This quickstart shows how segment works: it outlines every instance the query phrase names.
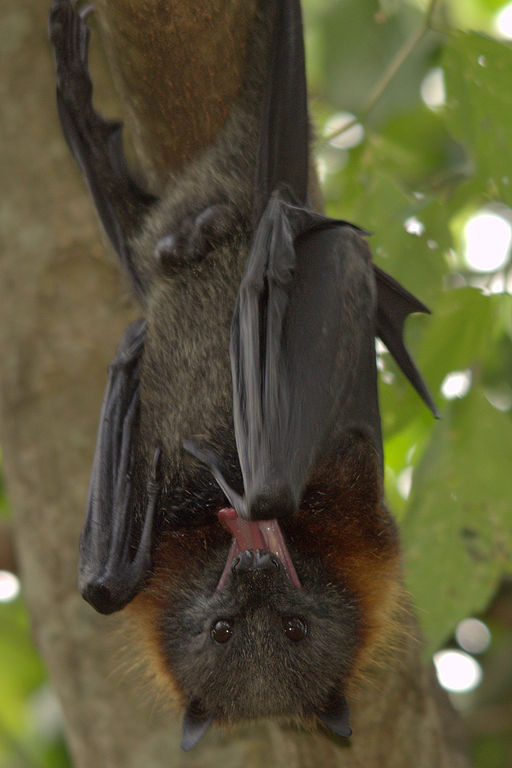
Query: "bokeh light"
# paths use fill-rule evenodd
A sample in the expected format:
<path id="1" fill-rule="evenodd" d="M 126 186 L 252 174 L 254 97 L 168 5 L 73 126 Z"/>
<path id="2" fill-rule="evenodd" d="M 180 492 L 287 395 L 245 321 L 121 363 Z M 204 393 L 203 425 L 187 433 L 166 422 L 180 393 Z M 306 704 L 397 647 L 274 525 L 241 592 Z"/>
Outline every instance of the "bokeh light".
<path id="1" fill-rule="evenodd" d="M 422 82 L 420 90 L 421 96 L 426 106 L 433 110 L 441 108 L 446 103 L 446 93 L 444 75 L 444 70 L 440 67 L 435 67 L 426 75 Z"/>
<path id="2" fill-rule="evenodd" d="M 470 269 L 477 272 L 493 272 L 502 268 L 506 263 L 509 257 L 512 240 L 512 228 L 508 220 L 494 211 L 483 209 L 468 220 L 464 228 L 464 260 Z"/>
<path id="3" fill-rule="evenodd" d="M 490 645 L 492 638 L 490 630 L 485 623 L 475 618 L 466 618 L 457 625 L 455 636 L 458 643 L 463 650 L 471 654 L 482 653 L 487 650 Z"/>
<path id="4" fill-rule="evenodd" d="M 424 233 L 425 229 L 425 225 L 417 217 L 413 216 L 404 221 L 404 227 L 407 232 L 416 236 L 420 236 Z"/>
<path id="5" fill-rule="evenodd" d="M 349 112 L 338 112 L 329 118 L 325 126 L 325 135 L 328 136 L 339 131 L 343 131 L 329 140 L 329 144 L 339 149 L 350 149 L 358 145 L 363 141 L 365 134 L 364 128 L 358 121 L 345 130 L 342 130 L 355 120 L 355 115 Z"/>
<path id="6" fill-rule="evenodd" d="M 501 8 L 495 15 L 493 25 L 497 32 L 500 36 L 508 39 L 512 39 L 512 1 Z"/>
<path id="7" fill-rule="evenodd" d="M 444 398 L 448 400 L 464 397 L 470 390 L 472 381 L 472 375 L 470 370 L 463 371 L 453 371 L 446 375 L 441 385 L 441 392 Z"/>
<path id="8" fill-rule="evenodd" d="M 411 465 L 402 470 L 399 474 L 397 478 L 396 483 L 397 490 L 399 494 L 404 500 L 408 499 L 412 488 L 413 468 Z"/>
<path id="9" fill-rule="evenodd" d="M 468 654 L 462 651 L 454 650 L 442 650 L 434 655 L 433 659 L 438 679 L 441 686 L 450 692 L 465 693 L 475 689 L 480 683 L 482 679 L 482 670 L 478 662 Z"/>
<path id="10" fill-rule="evenodd" d="M 20 582 L 16 575 L 8 571 L 0 570 L 0 603 L 5 603 L 10 602 L 16 599 L 20 592 Z"/>

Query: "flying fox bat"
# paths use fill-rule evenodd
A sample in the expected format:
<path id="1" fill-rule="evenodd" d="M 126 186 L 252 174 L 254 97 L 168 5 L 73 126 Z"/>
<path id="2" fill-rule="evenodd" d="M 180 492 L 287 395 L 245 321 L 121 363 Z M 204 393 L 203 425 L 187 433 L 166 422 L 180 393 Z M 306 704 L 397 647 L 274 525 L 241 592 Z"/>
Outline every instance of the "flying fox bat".
<path id="1" fill-rule="evenodd" d="M 183 749 L 192 748 L 210 725 L 268 716 L 318 719 L 342 737 L 351 735 L 346 694 L 366 662 L 385 642 L 387 629 L 400 597 L 399 543 L 396 527 L 383 501 L 381 431 L 377 392 L 375 336 L 380 337 L 430 409 L 435 406 L 402 341 L 403 324 L 409 313 L 427 311 L 423 304 L 372 263 L 364 232 L 348 222 L 330 219 L 312 210 L 308 195 L 308 117 L 300 0 L 261 0 L 249 43 L 243 93 L 213 146 L 180 176 L 172 177 L 161 200 L 140 189 L 129 174 L 122 150 L 120 123 L 107 121 L 94 110 L 87 66 L 88 27 L 84 15 L 73 0 L 53 0 L 49 25 L 57 69 L 57 105 L 66 140 L 84 173 L 104 227 L 129 276 L 145 316 L 126 330 L 108 373 L 80 548 L 80 590 L 96 610 L 106 614 L 128 606 L 153 650 L 160 676 L 184 705 Z"/>

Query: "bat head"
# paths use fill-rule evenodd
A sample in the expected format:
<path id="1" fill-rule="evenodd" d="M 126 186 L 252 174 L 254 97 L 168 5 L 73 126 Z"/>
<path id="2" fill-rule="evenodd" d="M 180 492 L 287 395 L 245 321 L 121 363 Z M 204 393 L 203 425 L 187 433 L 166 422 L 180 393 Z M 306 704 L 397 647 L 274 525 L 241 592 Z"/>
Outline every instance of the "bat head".
<path id="1" fill-rule="evenodd" d="M 183 748 L 194 746 L 212 721 L 220 724 L 272 717 L 312 721 L 316 716 L 338 734 L 349 736 L 348 709 L 343 695 L 359 667 L 362 654 L 370 642 L 369 634 L 382 635 L 379 615 L 389 609 L 387 596 L 399 570 L 396 531 L 381 501 L 375 457 L 362 450 L 362 456 L 328 468 L 310 482 L 297 514 L 281 520 L 245 521 L 232 508 L 220 510 L 216 521 L 200 530 L 170 531 L 155 553 L 154 577 L 134 604 L 150 605 L 151 637 L 157 641 L 158 663 L 179 693 L 185 708 Z"/>
<path id="2" fill-rule="evenodd" d="M 318 563 L 300 562 L 301 584 L 289 565 L 294 559 L 284 544 L 277 555 L 264 548 L 249 548 L 239 552 L 244 539 L 240 533 L 239 541 L 235 536 L 219 580 L 220 559 L 210 557 L 200 573 L 190 579 L 177 598 L 161 610 L 157 621 L 160 651 L 186 703 L 183 748 L 193 747 L 212 721 L 228 723 L 270 716 L 294 716 L 309 720 L 316 714 L 340 734 L 349 736 L 348 710 L 340 693 L 352 666 L 357 641 L 359 617 L 356 600 L 346 587 L 331 584 Z M 253 526 L 271 527 L 273 536 L 281 530 L 275 520 Z"/>

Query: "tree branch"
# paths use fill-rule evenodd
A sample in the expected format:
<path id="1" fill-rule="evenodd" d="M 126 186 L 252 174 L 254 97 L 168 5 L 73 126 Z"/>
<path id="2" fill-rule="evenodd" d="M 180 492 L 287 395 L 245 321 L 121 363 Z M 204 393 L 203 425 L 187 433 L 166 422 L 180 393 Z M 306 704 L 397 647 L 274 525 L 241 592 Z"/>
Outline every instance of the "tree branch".
<path id="1" fill-rule="evenodd" d="M 318 146 L 322 146 L 348 131 L 355 125 L 359 123 L 364 123 L 369 114 L 378 103 L 392 81 L 413 52 L 416 47 L 431 28 L 432 21 L 441 0 L 430 0 L 422 23 L 408 41 L 399 49 L 370 94 L 360 113 L 359 117 L 354 117 L 340 128 L 321 138 L 318 142 Z"/>

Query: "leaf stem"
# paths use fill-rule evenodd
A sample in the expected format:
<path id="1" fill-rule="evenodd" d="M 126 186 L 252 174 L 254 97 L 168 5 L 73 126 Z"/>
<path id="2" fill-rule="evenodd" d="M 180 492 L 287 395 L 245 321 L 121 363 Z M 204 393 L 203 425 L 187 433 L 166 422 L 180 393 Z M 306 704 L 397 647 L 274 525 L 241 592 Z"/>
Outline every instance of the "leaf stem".
<path id="1" fill-rule="evenodd" d="M 324 137 L 319 142 L 320 145 L 326 144 L 335 138 L 343 134 L 355 125 L 364 121 L 380 99 L 387 88 L 420 41 L 431 28 L 432 19 L 438 7 L 440 0 L 430 0 L 429 4 L 422 22 L 416 31 L 412 36 L 397 52 L 387 68 L 369 96 L 360 113 L 360 117 L 355 117 L 340 128 Z"/>

